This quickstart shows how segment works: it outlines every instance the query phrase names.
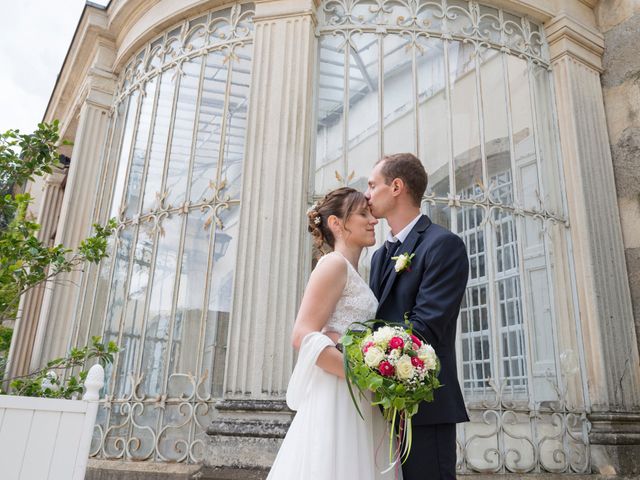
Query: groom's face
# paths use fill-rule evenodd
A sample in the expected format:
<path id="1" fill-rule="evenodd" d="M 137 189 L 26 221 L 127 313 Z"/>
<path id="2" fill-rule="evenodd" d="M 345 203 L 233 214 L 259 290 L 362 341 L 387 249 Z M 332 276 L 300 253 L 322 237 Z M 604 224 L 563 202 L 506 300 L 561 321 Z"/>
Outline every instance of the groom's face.
<path id="1" fill-rule="evenodd" d="M 372 214 L 377 218 L 384 218 L 391 209 L 393 205 L 394 198 L 392 194 L 392 187 L 386 184 L 385 179 L 381 172 L 383 164 L 383 162 L 379 162 L 375 167 L 371 173 L 368 180 L 368 187 L 365 193 L 365 197 L 367 198 Z"/>

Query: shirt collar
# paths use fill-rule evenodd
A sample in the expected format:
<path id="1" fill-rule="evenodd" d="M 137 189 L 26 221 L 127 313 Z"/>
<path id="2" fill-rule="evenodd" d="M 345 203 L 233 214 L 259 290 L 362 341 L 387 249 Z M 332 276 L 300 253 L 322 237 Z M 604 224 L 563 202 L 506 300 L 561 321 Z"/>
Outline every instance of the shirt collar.
<path id="1" fill-rule="evenodd" d="M 393 236 L 390 230 L 387 235 L 387 240 L 394 243 L 398 241 L 404 242 L 406 238 L 409 234 L 422 215 L 420 212 L 417 217 L 416 217 L 397 234 L 398 235 Z"/>

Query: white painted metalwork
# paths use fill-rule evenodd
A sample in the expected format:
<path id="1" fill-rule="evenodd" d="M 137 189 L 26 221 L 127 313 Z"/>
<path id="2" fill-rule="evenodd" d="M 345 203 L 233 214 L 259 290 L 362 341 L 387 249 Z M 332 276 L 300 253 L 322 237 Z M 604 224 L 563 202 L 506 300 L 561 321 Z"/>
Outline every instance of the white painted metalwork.
<path id="1" fill-rule="evenodd" d="M 424 212 L 462 237 L 470 254 L 470 278 L 459 321 L 459 374 L 472 421 L 459 427 L 459 472 L 590 472 L 587 411 L 589 406 L 582 367 L 582 347 L 576 318 L 570 254 L 567 250 L 569 222 L 566 211 L 559 164 L 553 96 L 547 50 L 542 28 L 524 17 L 473 1 L 453 0 L 324 0 L 318 9 L 319 65 L 314 198 L 344 183 L 365 190 L 367 177 L 376 160 L 384 154 L 410 150 L 423 161 L 431 179 L 423 204 Z M 384 239 L 384 226 L 379 226 L 378 239 Z"/>
<path id="2" fill-rule="evenodd" d="M 239 200 L 252 54 L 254 9 L 251 3 L 239 2 L 179 23 L 154 39 L 138 52 L 121 72 L 117 88 L 106 155 L 105 179 L 108 183 L 98 216 L 114 216 L 119 220 L 115 238 L 109 243 L 110 258 L 87 276 L 85 294 L 77 312 L 73 343 L 83 346 L 93 334 L 116 342 L 122 349 L 107 372 L 106 400 L 101 403 L 91 454 L 100 458 L 115 459 L 199 462 L 204 458 L 206 429 L 214 413 L 213 402 L 221 397 L 228 325 L 237 243 Z"/>

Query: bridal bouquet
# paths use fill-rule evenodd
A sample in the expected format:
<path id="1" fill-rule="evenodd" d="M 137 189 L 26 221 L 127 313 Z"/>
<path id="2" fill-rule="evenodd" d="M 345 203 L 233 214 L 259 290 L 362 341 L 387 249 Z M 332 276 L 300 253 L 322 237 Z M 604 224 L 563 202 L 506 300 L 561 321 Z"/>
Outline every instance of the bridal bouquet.
<path id="1" fill-rule="evenodd" d="M 373 405 L 381 405 L 384 417 L 391 422 L 390 439 L 390 461 L 393 465 L 400 457 L 404 463 L 411 449 L 411 417 L 418 412 L 419 403 L 423 401 L 433 401 L 433 391 L 441 386 L 437 377 L 440 370 L 440 364 L 433 348 L 414 334 L 408 321 L 407 328 L 387 324 L 378 320 L 371 320 L 367 322 L 353 324 L 341 339 L 343 347 L 345 370 L 350 392 L 358 413 L 362 416 L 352 389 L 352 383 L 362 393 L 367 390 L 373 393 Z M 397 437 L 397 450 L 394 456 L 393 441 L 396 430 L 396 421 L 399 422 Z M 374 327 L 381 324 L 385 325 L 374 331 Z"/>

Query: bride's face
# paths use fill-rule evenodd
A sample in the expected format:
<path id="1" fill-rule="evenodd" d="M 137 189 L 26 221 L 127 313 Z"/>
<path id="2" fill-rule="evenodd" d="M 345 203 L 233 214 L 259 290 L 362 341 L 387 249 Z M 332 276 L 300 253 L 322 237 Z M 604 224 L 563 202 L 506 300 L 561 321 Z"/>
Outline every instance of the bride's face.
<path id="1" fill-rule="evenodd" d="M 344 224 L 344 238 L 345 242 L 361 247 L 366 247 L 375 245 L 375 232 L 374 228 L 378 221 L 372 214 L 369 206 L 365 203 L 353 212 L 348 218 Z"/>

